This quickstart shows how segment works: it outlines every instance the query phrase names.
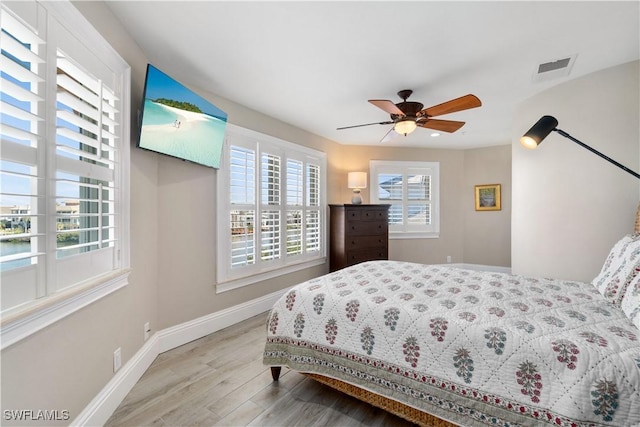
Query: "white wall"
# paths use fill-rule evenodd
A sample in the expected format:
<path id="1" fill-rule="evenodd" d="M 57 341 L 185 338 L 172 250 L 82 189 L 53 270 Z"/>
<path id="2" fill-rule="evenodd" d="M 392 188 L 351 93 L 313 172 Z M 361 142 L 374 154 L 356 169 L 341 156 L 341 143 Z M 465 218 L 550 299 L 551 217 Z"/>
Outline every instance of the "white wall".
<path id="1" fill-rule="evenodd" d="M 512 269 L 514 273 L 589 281 L 598 273 L 612 245 L 625 234 L 633 231 L 634 217 L 640 194 L 639 180 L 553 131 L 536 150 L 530 151 L 521 147 L 518 140 L 542 115 L 553 115 L 559 122 L 559 128 L 633 170 L 639 171 L 639 69 L 636 61 L 594 73 L 556 86 L 525 101 L 516 112 L 513 129 L 512 154 L 513 162 Z"/>
<path id="2" fill-rule="evenodd" d="M 511 261 L 511 145 L 506 145 L 467 150 L 464 154 L 464 190 L 462 195 L 464 218 L 464 226 L 463 231 L 464 241 L 462 262 L 469 264 L 475 264 L 510 267 Z M 501 184 L 501 211 L 475 211 L 475 185 L 484 185 L 487 184 Z"/>

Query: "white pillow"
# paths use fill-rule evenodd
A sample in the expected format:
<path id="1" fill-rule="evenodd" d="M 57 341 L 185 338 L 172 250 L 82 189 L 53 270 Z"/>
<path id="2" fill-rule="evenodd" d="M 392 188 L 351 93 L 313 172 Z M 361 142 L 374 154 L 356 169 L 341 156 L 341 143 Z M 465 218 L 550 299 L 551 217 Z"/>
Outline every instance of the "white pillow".
<path id="1" fill-rule="evenodd" d="M 640 328 L 640 275 L 638 275 L 627 288 L 625 293 L 622 298 L 621 303 L 621 308 L 626 315 L 639 330 Z"/>
<path id="2" fill-rule="evenodd" d="M 613 246 L 600 272 L 591 282 L 601 294 L 616 306 L 620 307 L 622 299 L 628 286 L 636 279 L 640 272 L 640 234 L 630 234 L 625 236 Z"/>

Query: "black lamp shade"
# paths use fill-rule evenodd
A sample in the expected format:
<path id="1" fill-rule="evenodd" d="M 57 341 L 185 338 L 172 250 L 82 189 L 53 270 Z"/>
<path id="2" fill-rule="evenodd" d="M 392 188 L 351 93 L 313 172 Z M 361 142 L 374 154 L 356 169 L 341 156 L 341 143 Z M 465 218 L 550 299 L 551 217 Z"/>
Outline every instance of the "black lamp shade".
<path id="1" fill-rule="evenodd" d="M 627 172 L 640 180 L 640 174 L 637 173 L 586 144 L 562 130 L 557 128 L 558 122 L 553 116 L 543 116 L 531 129 L 520 138 L 520 142 L 525 148 L 534 149 L 553 131 L 554 131 L 577 144 Z"/>
<path id="2" fill-rule="evenodd" d="M 558 122 L 553 116 L 544 116 L 538 120 L 520 139 L 522 145 L 527 148 L 534 149 L 558 126 Z"/>

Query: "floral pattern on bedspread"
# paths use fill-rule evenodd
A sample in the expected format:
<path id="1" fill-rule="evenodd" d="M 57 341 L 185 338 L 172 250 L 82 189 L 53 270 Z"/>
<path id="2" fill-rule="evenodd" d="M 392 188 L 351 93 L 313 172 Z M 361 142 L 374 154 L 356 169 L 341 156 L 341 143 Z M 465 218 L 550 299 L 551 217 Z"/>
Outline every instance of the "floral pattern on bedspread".
<path id="1" fill-rule="evenodd" d="M 590 284 L 391 261 L 373 261 L 356 265 L 303 283 L 291 289 L 274 305 L 268 320 L 264 363 L 271 366 L 285 365 L 300 371 L 317 373 L 349 382 L 451 421 L 466 425 L 550 425 L 573 426 L 606 425 L 625 426 L 640 425 L 640 332 L 621 311 L 609 302 Z"/>

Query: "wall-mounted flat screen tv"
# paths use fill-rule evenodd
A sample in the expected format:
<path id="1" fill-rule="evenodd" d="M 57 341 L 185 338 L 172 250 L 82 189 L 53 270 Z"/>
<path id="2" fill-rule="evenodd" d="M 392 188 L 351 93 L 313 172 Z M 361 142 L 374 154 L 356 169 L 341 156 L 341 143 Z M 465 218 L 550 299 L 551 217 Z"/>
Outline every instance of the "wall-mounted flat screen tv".
<path id="1" fill-rule="evenodd" d="M 149 63 L 147 67 L 139 140 L 138 147 L 214 168 L 219 168 L 220 164 L 228 114 L 223 111 Z"/>

